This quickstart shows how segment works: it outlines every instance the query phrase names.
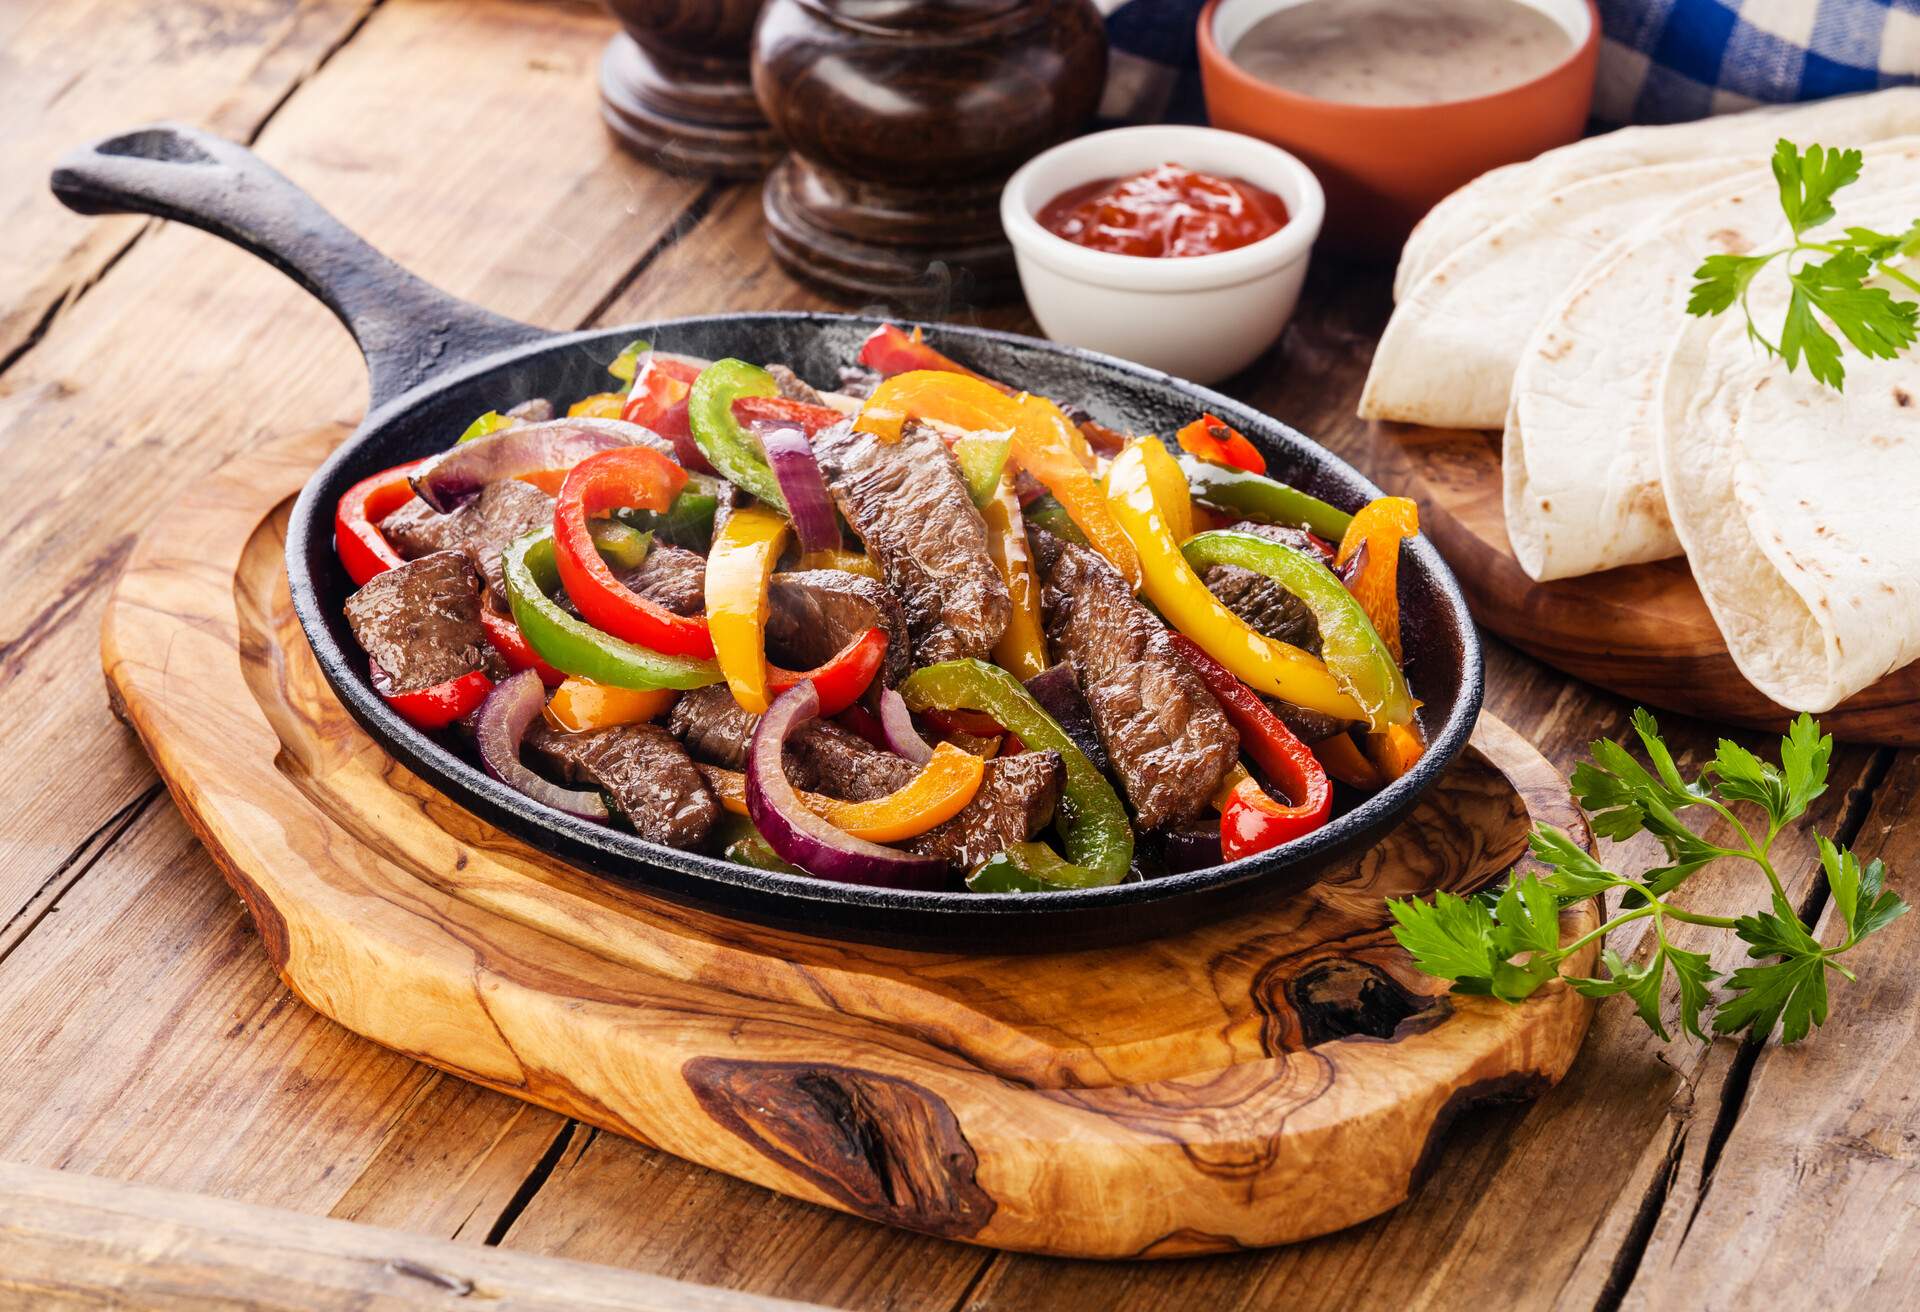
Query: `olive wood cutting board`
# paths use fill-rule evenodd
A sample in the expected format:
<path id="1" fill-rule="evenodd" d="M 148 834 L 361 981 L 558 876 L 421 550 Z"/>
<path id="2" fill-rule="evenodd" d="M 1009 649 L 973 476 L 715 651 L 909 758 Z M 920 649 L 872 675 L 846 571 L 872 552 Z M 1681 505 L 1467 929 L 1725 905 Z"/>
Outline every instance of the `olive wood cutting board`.
<path id="1" fill-rule="evenodd" d="M 1479 623 L 1550 666 L 1631 700 L 1713 721 L 1764 729 L 1784 729 L 1794 714 L 1770 700 L 1740 674 L 1683 557 L 1538 584 L 1524 572 L 1511 548 L 1505 527 L 1499 433 L 1374 423 L 1372 473 L 1382 483 L 1419 500 L 1422 526 L 1452 568 Z M 1843 740 L 1899 746 L 1920 746 L 1920 662 L 1894 672 L 1819 717 L 1822 728 Z"/>
<path id="2" fill-rule="evenodd" d="M 1593 1005 L 1557 981 L 1520 1007 L 1448 995 L 1416 970 L 1384 929 L 1383 895 L 1481 887 L 1521 860 L 1532 819 L 1588 832 L 1557 771 L 1503 723 L 1484 717 L 1471 746 L 1400 829 L 1305 893 L 1180 936 L 1123 948 L 1047 956 L 976 957 L 848 945 L 786 934 L 677 907 L 569 867 L 479 821 L 396 764 L 350 720 L 322 679 L 289 607 L 282 541 L 289 500 L 339 434 L 336 429 L 263 446 L 198 483 L 138 544 L 107 607 L 102 656 L 116 706 L 141 737 L 184 815 L 245 903 L 282 978 L 305 1002 L 360 1034 L 467 1079 L 789 1195 L 886 1223 L 985 1245 L 1081 1257 L 1167 1256 L 1291 1242 L 1363 1221 L 1403 1201 L 1453 1116 L 1477 1102 L 1533 1095 L 1562 1077 L 1584 1037 Z M 1567 910 L 1562 932 L 1581 935 L 1599 924 L 1591 902 Z M 1591 974 L 1598 942 L 1567 966 Z"/>

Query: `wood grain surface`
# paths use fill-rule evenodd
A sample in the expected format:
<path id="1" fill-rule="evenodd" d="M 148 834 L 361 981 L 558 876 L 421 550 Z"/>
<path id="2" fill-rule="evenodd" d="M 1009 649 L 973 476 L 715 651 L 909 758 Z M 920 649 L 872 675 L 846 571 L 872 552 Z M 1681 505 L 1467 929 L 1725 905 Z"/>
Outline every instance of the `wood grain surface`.
<path id="1" fill-rule="evenodd" d="M 250 1312 L 412 1312 L 470 1298 L 498 1312 L 802 1312 L 811 1305 L 754 1297 L 574 1262 L 516 1254 L 270 1208 L 0 1162 L 0 1297 L 8 1307 L 136 1307 L 196 1312 L 215 1307 Z"/>
<path id="2" fill-rule="evenodd" d="M 1374 467 L 1417 496 L 1428 511 L 1423 527 L 1454 567 L 1479 622 L 1554 667 L 1640 702 L 1735 724 L 1782 730 L 1794 714 L 1770 700 L 1740 674 L 1683 557 L 1543 583 L 1529 579 L 1511 550 L 1505 525 L 1498 434 L 1382 423 L 1373 427 Z M 1823 727 L 1845 740 L 1901 746 L 1920 745 L 1920 662 L 1895 671 L 1821 716 Z"/>
<path id="3" fill-rule="evenodd" d="M 264 435 L 357 416 L 365 386 L 344 334 L 288 282 L 199 234 L 149 224 L 94 266 L 61 312 L 0 364 L 0 706 L 9 746 L 0 766 L 0 1032 L 0 1158 L 133 1180 L 845 1307 L 902 1309 L 1269 1308 L 1697 1307 L 1720 1279 L 1750 1307 L 1799 1309 L 1825 1298 L 1832 1237 L 1858 1265 L 1841 1288 L 1897 1293 L 1907 1275 L 1893 1225 L 1832 1233 L 1818 1221 L 1828 1200 L 1867 1199 L 1901 1167 L 1912 1059 L 1903 1016 L 1870 1012 L 1864 988 L 1836 987 L 1829 1050 L 1660 1043 L 1623 1006 L 1603 1006 L 1567 1079 L 1534 1104 L 1464 1114 L 1408 1202 L 1375 1221 L 1285 1249 L 1172 1263 L 1090 1263 L 983 1251 L 796 1202 L 402 1059 L 304 1008 L 272 971 L 243 911 L 101 695 L 95 654 L 106 591 L 139 530 L 209 469 Z M 698 187 L 653 173 L 610 150 L 597 120 L 592 65 L 614 26 L 594 5 L 387 1 L 312 59 L 317 69 L 260 112 L 258 148 L 376 242 L 443 287 L 555 328 L 617 323 L 656 314 L 821 303 L 775 267 L 758 224 L 758 188 Z M 1278 349 L 1226 386 L 1381 476 L 1353 403 L 1390 304 L 1389 270 L 1317 260 L 1300 311 Z M 1566 771 L 1594 738 L 1623 736 L 1631 704 L 1488 640 L 1488 707 Z M 107 101 L 195 117 L 167 54 L 193 40 L 153 41 L 152 27 L 193 35 L 210 9 L 190 0 L 99 6 L 85 40 L 126 51 Z M 1912 822 L 1911 755 L 1843 746 L 1810 823 L 1846 842 Z M 0 62 L 0 121 L 43 144 L 25 189 L 67 145 L 39 82 Z M 1742 914 L 1754 904 L 1743 872 L 1708 870 L 1690 881 L 1682 901 L 1705 913 Z M 1815 915 L 1828 903 L 1808 841 L 1795 831 L 1776 850 L 1791 898 Z M 1698 770 L 1725 728 L 1683 715 L 1661 717 L 1682 769 Z M 1854 1154 L 1829 1115 L 1805 1116 L 1832 1089 L 1832 1109 L 1894 1149 L 1877 1165 Z M 1685 927 L 1674 939 L 1728 971 L 1741 961 L 1729 935 Z M 1032 331 L 1020 310 L 946 301 L 941 316 Z M 1737 1270 L 1717 1240 L 1745 1225 L 1767 1279 Z M 1635 874 L 1663 860 L 1649 843 L 1604 849 L 1614 867 Z M 1733 1169 L 1747 1143 L 1778 1144 L 1787 1158 Z M 1610 940 L 1630 960 L 1652 948 L 1636 924 Z M 64 240 L 89 240 L 91 226 L 52 210 Z M 82 135 L 127 126 L 103 112 L 78 127 Z M 1844 1162 L 1854 1171 L 1799 1174 L 1799 1162 Z M 274 46 L 228 52 L 272 68 Z M 40 11 L 3 4 L 0 25 Z"/>
<path id="4" fill-rule="evenodd" d="M 1400 829 L 1299 898 L 1152 944 L 1035 958 L 920 954 L 807 939 L 670 907 L 548 859 L 470 816 L 399 766 L 354 726 L 323 682 L 290 609 L 283 564 L 286 503 L 335 436 L 325 430 L 258 448 L 211 475 L 152 528 L 131 555 L 106 615 L 101 654 L 119 702 L 185 814 L 249 909 L 268 955 L 301 998 L 359 1033 L 462 1076 L 775 1189 L 903 1228 L 994 1246 L 1085 1256 L 1167 1256 L 1293 1241 L 1361 1221 L 1399 1202 L 1454 1115 L 1485 1100 L 1536 1095 L 1562 1076 L 1579 1045 L 1593 1004 L 1560 986 L 1519 1007 L 1445 995 L 1389 939 L 1384 896 L 1479 888 L 1525 857 L 1525 831 L 1536 820 L 1586 832 L 1557 771 L 1494 719 Z M 1568 913 L 1570 936 L 1599 924 L 1589 904 Z M 1570 972 L 1590 971 L 1598 943 L 1569 960 Z"/>

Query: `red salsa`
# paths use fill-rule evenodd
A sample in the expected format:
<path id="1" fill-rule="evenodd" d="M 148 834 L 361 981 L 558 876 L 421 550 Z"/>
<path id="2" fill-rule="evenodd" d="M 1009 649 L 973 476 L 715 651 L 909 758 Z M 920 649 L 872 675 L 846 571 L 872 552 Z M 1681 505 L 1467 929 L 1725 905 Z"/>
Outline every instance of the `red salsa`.
<path id="1" fill-rule="evenodd" d="M 1037 215 L 1038 222 L 1051 233 L 1095 250 L 1146 257 L 1185 257 L 1217 253 L 1242 247 L 1277 232 L 1289 219 L 1281 198 L 1245 180 L 1215 176 L 1168 163 L 1127 178 L 1099 179 L 1067 190 L 1046 204 Z"/>

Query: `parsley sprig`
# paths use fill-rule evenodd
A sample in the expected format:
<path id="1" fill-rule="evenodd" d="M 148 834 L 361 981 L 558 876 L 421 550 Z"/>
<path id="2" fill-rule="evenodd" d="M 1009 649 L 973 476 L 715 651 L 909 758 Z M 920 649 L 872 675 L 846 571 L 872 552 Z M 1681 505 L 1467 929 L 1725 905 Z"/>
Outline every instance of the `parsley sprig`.
<path id="1" fill-rule="evenodd" d="M 1833 740 L 1803 713 L 1783 739 L 1778 766 L 1725 739 L 1697 779 L 1683 777 L 1651 714 L 1640 708 L 1631 719 L 1649 764 L 1643 764 L 1618 742 L 1597 740 L 1570 782 L 1596 833 L 1619 842 L 1645 832 L 1657 840 L 1667 860 L 1634 879 L 1608 869 L 1564 830 L 1538 824 L 1528 844 L 1548 873 L 1515 878 L 1500 889 L 1464 898 L 1441 890 L 1431 901 L 1389 900 L 1394 936 L 1427 974 L 1454 981 L 1454 991 L 1520 1002 L 1555 977 L 1561 963 L 1593 941 L 1633 921 L 1651 920 L 1652 951 L 1636 964 L 1605 948 L 1606 978 L 1569 977 L 1568 984 L 1590 997 L 1628 996 L 1653 1032 L 1670 1039 L 1662 993 L 1669 974 L 1676 984 L 1678 1025 L 1696 1038 L 1708 1037 L 1702 1016 L 1712 1007 L 1711 1030 L 1763 1040 L 1779 1027 L 1784 1042 L 1797 1042 L 1828 1015 L 1827 972 L 1855 978 L 1839 958 L 1910 909 L 1886 884 L 1886 869 L 1878 859 L 1863 865 L 1853 853 L 1816 834 L 1819 856 L 1845 934 L 1836 946 L 1823 946 L 1789 900 L 1771 855 L 1777 838 L 1826 790 Z M 1675 904 L 1670 897 L 1689 877 L 1715 861 L 1747 861 L 1766 877 L 1770 909 L 1735 918 L 1698 914 Z M 1674 922 L 1732 930 L 1754 960 L 1720 981 L 1707 954 L 1678 947 L 1667 937 Z M 1599 928 L 1562 945 L 1558 916 L 1563 906 L 1620 889 L 1619 912 Z M 1738 845 L 1712 843 L 1683 821 L 1688 812 L 1707 813 L 1726 821 Z M 1737 808 L 1756 808 L 1765 825 L 1750 823 Z M 1725 990 L 1715 1006 L 1715 983 Z"/>
<path id="2" fill-rule="evenodd" d="M 1751 255 L 1718 254 L 1707 257 L 1695 271 L 1687 312 L 1696 316 L 1716 316 L 1738 303 L 1745 314 L 1748 338 L 1785 361 L 1790 372 L 1804 359 L 1815 380 L 1842 391 L 1846 374 L 1839 343 L 1826 326 L 1833 326 L 1865 357 L 1893 359 L 1920 335 L 1920 303 L 1897 300 L 1886 287 L 1866 285 L 1875 277 L 1887 279 L 1920 295 L 1920 282 L 1896 265 L 1920 254 L 1920 218 L 1899 233 L 1885 233 L 1862 227 L 1847 227 L 1842 236 L 1824 241 L 1806 241 L 1804 233 L 1837 218 L 1834 195 L 1861 177 L 1863 152 L 1810 146 L 1803 151 L 1784 138 L 1778 142 L 1771 162 L 1782 208 L 1794 236 L 1792 245 Z M 1755 322 L 1747 297 L 1756 275 L 1777 260 L 1783 260 L 1793 292 L 1777 342 L 1766 336 Z"/>

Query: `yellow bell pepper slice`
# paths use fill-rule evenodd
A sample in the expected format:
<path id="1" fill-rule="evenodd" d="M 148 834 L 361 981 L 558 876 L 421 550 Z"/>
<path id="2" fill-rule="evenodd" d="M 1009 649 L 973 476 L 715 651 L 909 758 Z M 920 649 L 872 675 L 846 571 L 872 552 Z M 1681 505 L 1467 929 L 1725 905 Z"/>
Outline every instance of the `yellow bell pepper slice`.
<path id="1" fill-rule="evenodd" d="M 768 674 L 764 635 L 769 612 L 768 583 L 783 548 L 789 525 L 785 516 L 770 508 L 756 505 L 731 512 L 712 543 L 705 575 L 706 618 L 717 662 L 738 704 L 756 715 L 769 709 Z"/>
<path id="2" fill-rule="evenodd" d="M 1383 730 L 1366 735 L 1366 756 L 1388 780 L 1398 779 L 1408 772 L 1424 753 L 1425 745 L 1414 725 L 1390 724 Z"/>
<path id="3" fill-rule="evenodd" d="M 879 798 L 861 802 L 846 801 L 802 791 L 803 803 L 820 817 L 853 836 L 879 843 L 897 842 L 923 834 L 956 815 L 974 798 L 983 780 L 986 760 L 942 741 L 918 775 L 899 790 Z M 737 772 L 715 769 L 703 772 L 724 809 L 738 814 L 747 815 L 745 776 Z"/>
<path id="4" fill-rule="evenodd" d="M 1397 579 L 1401 542 L 1419 532 L 1417 504 L 1403 497 L 1380 497 L 1356 512 L 1339 546 L 1335 567 L 1345 567 L 1364 546 L 1365 556 L 1348 586 L 1397 663 L 1403 659 L 1400 631 Z"/>
<path id="5" fill-rule="evenodd" d="M 624 393 L 606 392 L 588 396 L 570 406 L 567 412 L 568 417 L 608 418 L 617 419 L 622 415 L 627 399 Z"/>
<path id="6" fill-rule="evenodd" d="M 1178 466 L 1157 437 L 1134 438 L 1110 466 L 1107 485 L 1108 505 L 1140 554 L 1146 595 L 1166 620 L 1258 693 L 1342 719 L 1366 720 L 1370 718 L 1355 699 L 1341 689 L 1323 662 L 1300 648 L 1268 638 L 1250 627 L 1215 597 L 1183 557 L 1171 517 L 1156 494 L 1171 467 L 1173 478 L 1180 478 Z"/>
<path id="7" fill-rule="evenodd" d="M 677 695 L 670 689 L 627 689 L 570 676 L 554 690 L 545 708 L 545 718 L 551 726 L 564 732 L 581 732 L 652 721 L 670 709 Z"/>
<path id="8" fill-rule="evenodd" d="M 884 578 L 878 566 L 868 555 L 842 549 L 823 549 L 801 554 L 794 565 L 799 570 L 831 569 L 855 574 L 879 581 Z"/>
<path id="9" fill-rule="evenodd" d="M 1039 586 L 1033 568 L 1023 519 L 1011 479 L 1003 474 L 993 497 L 981 511 L 988 527 L 988 553 L 1006 582 L 1012 604 L 1010 621 L 993 650 L 994 661 L 1023 682 L 1043 672 L 1049 664 L 1040 611 Z"/>
<path id="10" fill-rule="evenodd" d="M 924 370 L 898 374 L 880 383 L 855 418 L 855 428 L 887 440 L 898 440 L 902 423 L 910 417 L 932 420 L 972 431 L 1010 431 L 1010 459 L 1047 488 L 1096 550 L 1112 564 L 1136 591 L 1141 585 L 1141 563 L 1132 543 L 1116 522 L 1091 471 L 1095 462 L 1082 432 L 1051 400 L 1026 393 L 1008 397 L 979 379 L 943 371 Z"/>

